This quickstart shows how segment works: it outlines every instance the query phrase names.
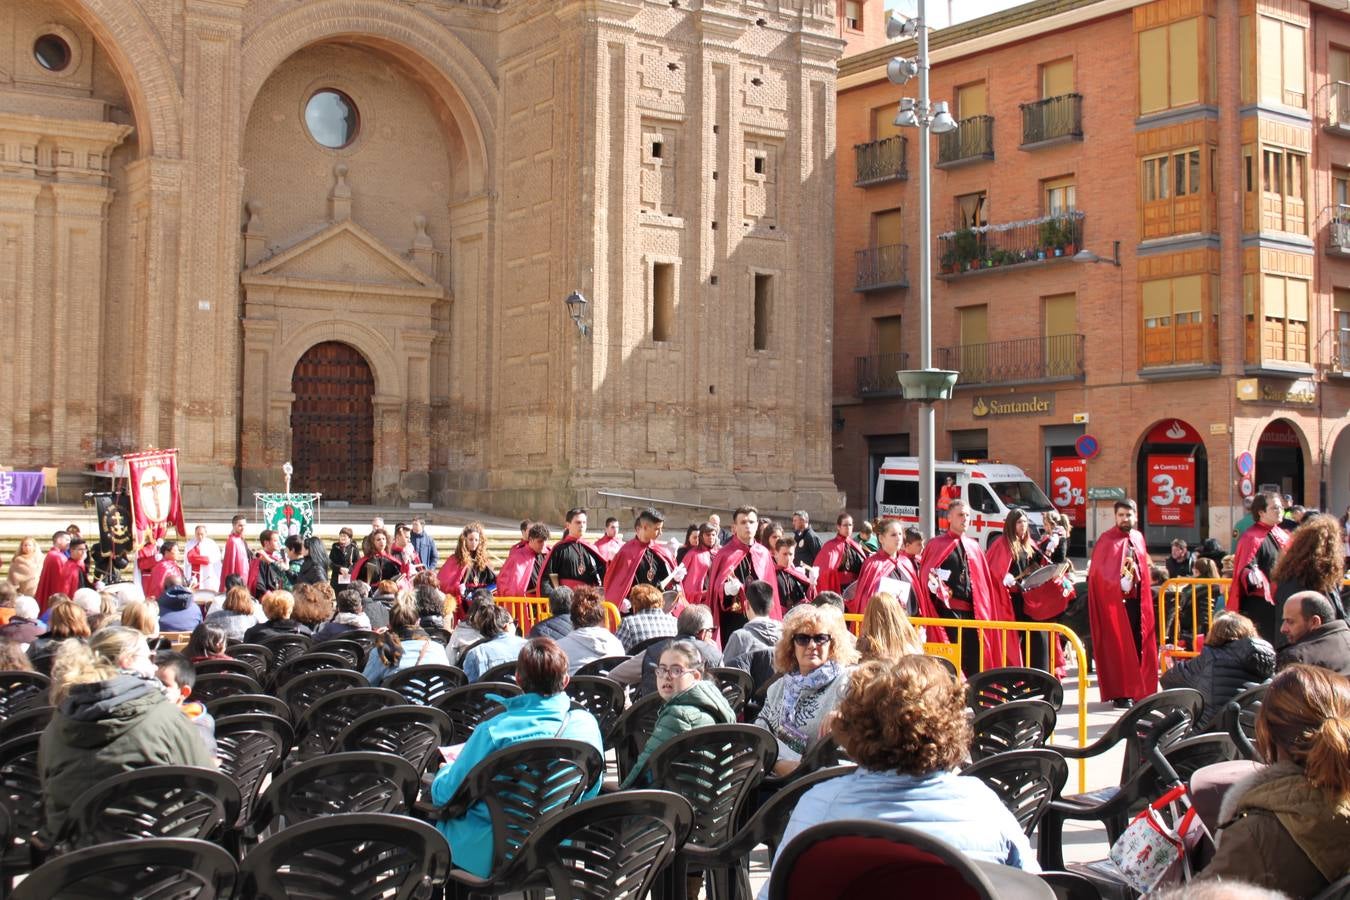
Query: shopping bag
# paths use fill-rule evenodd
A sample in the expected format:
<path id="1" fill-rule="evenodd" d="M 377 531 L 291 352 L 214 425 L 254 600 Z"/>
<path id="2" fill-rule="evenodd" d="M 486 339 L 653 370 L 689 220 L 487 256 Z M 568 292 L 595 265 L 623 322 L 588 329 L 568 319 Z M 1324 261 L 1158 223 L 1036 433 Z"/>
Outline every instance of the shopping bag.
<path id="1" fill-rule="evenodd" d="M 1111 847 L 1110 857 L 1122 877 L 1141 894 L 1147 894 L 1159 888 L 1191 880 L 1190 852 L 1207 832 L 1191 804 L 1185 786 L 1179 785 L 1170 790 L 1136 817 Z"/>

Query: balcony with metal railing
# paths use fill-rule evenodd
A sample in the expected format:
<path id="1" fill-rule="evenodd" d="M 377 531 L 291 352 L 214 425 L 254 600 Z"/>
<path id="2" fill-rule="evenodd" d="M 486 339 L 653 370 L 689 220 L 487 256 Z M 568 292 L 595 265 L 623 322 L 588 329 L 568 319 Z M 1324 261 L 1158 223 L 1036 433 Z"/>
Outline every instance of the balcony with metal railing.
<path id="1" fill-rule="evenodd" d="M 1074 210 L 1060 214 L 1016 222 L 995 224 L 946 232 L 938 236 L 939 278 L 948 279 L 966 274 L 984 273 L 1071 259 L 1081 246 L 1085 216 L 1083 212 Z"/>
<path id="2" fill-rule="evenodd" d="M 1328 226 L 1325 250 L 1328 256 L 1345 256 L 1350 257 L 1350 205 L 1340 204 L 1332 208 L 1332 216 Z"/>
<path id="3" fill-rule="evenodd" d="M 1085 376 L 1085 336 L 1081 334 L 1058 335 L 938 348 L 934 351 L 937 368 L 959 371 L 957 387 L 996 384 L 1017 384 L 1082 380 Z"/>
<path id="4" fill-rule="evenodd" d="M 945 168 L 994 158 L 993 131 L 994 117 L 986 115 L 979 115 L 961 119 L 956 130 L 938 135 L 938 168 Z"/>
<path id="5" fill-rule="evenodd" d="M 1350 328 L 1333 329 L 1332 336 L 1332 372 L 1344 377 L 1350 377 Z"/>
<path id="6" fill-rule="evenodd" d="M 868 186 L 907 179 L 907 139 L 901 135 L 855 145 L 855 186 Z"/>
<path id="7" fill-rule="evenodd" d="M 900 396 L 902 392 L 896 372 L 909 369 L 909 354 L 902 352 L 855 357 L 855 395 L 863 398 L 870 397 Z"/>
<path id="8" fill-rule="evenodd" d="M 1336 81 L 1323 86 L 1322 90 L 1326 91 L 1326 101 L 1324 130 L 1330 133 L 1350 136 L 1350 82 Z"/>
<path id="9" fill-rule="evenodd" d="M 907 244 L 894 244 L 867 248 L 855 252 L 855 291 L 864 292 L 904 288 L 908 288 L 907 265 Z"/>
<path id="10" fill-rule="evenodd" d="M 1021 105 L 1023 128 L 1021 149 L 1030 149 L 1062 142 L 1083 139 L 1081 111 L 1082 95 L 1075 93 L 1070 93 Z"/>

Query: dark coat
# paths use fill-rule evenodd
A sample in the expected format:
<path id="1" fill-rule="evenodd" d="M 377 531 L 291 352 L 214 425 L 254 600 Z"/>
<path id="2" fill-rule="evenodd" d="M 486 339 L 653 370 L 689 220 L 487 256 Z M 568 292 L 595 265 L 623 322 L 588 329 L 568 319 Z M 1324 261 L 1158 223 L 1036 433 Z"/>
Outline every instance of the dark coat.
<path id="1" fill-rule="evenodd" d="M 1324 667 L 1343 675 L 1350 675 L 1350 627 L 1345 620 L 1337 620 L 1318 627 L 1296 643 L 1285 646 L 1278 653 L 1277 668 L 1282 669 L 1289 665 L 1299 663 Z"/>
<path id="2" fill-rule="evenodd" d="M 1199 691 L 1204 698 L 1204 707 L 1195 728 L 1202 730 L 1210 727 L 1224 706 L 1249 685 L 1267 680 L 1274 672 L 1276 653 L 1269 643 L 1259 638 L 1245 638 L 1215 647 L 1206 643 L 1199 657 L 1181 661 L 1166 671 L 1159 681 L 1164 689 L 1188 687 Z"/>
<path id="3" fill-rule="evenodd" d="M 248 629 L 244 636 L 244 642 L 255 644 L 275 636 L 284 635 L 299 635 L 308 636 L 312 635 L 312 630 L 306 625 L 291 619 L 272 619 L 254 626 Z"/>
<path id="4" fill-rule="evenodd" d="M 536 623 L 529 633 L 529 638 L 547 637 L 557 641 L 574 629 L 569 615 L 563 614 L 552 616 Z"/>
<path id="5" fill-rule="evenodd" d="M 391 604 L 394 597 L 371 597 L 364 601 L 363 610 L 370 622 L 371 630 L 378 630 L 388 627 Z"/>

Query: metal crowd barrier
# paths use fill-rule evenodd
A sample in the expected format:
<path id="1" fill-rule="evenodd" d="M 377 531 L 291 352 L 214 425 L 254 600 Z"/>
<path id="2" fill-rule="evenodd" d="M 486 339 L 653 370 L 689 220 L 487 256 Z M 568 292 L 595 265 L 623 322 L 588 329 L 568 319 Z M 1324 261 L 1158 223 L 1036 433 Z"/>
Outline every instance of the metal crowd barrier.
<path id="1" fill-rule="evenodd" d="M 1188 620 L 1182 608 L 1189 588 L 1189 633 L 1192 637 L 1209 632 L 1214 615 L 1216 594 L 1222 599 L 1231 582 L 1229 579 L 1173 578 L 1165 581 L 1159 591 L 1155 625 L 1159 646 L 1159 663 L 1164 671 L 1174 659 L 1192 658 L 1199 655 L 1198 651 L 1182 649 L 1183 624 Z M 1168 599 L 1173 599 L 1171 616 L 1167 614 Z"/>
<path id="2" fill-rule="evenodd" d="M 1064 637 L 1073 648 L 1078 668 L 1077 691 L 1077 727 L 1079 748 L 1087 746 L 1087 684 L 1089 671 L 1086 650 L 1076 633 L 1067 627 L 1054 622 L 1013 622 L 914 617 L 909 620 L 917 627 L 940 627 L 947 631 L 950 643 L 930 643 L 925 645 L 925 652 L 951 659 L 960 671 L 960 647 L 964 631 L 975 631 L 979 650 L 979 671 L 994 667 L 985 665 L 983 630 L 1025 632 L 1026 653 L 1029 660 L 1032 633 L 1045 633 Z M 1087 759 L 1079 759 L 1078 764 L 1079 792 L 1087 791 Z M 845 614 L 846 624 L 854 635 L 858 634 L 863 616 L 859 614 Z M 1007 664 L 1005 647 L 1000 667 Z M 1050 639 L 1053 648 L 1058 642 Z"/>
<path id="3" fill-rule="evenodd" d="M 522 631 L 527 631 L 536 623 L 550 617 L 551 613 L 548 599 L 535 597 L 494 597 L 495 603 L 499 606 L 506 608 L 520 625 Z M 612 632 L 617 631 L 621 620 L 620 612 L 616 605 L 608 601 L 603 601 L 607 628 Z"/>

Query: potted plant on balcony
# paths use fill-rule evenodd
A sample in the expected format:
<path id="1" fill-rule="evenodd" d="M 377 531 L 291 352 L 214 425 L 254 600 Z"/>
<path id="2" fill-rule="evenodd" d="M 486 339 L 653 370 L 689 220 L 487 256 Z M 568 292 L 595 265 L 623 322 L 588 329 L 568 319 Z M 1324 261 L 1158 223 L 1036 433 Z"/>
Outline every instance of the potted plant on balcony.
<path id="1" fill-rule="evenodd" d="M 956 265 L 956 255 L 955 251 L 949 249 L 942 254 L 940 261 L 940 270 L 942 274 L 951 274 L 955 271 Z"/>
<path id="2" fill-rule="evenodd" d="M 1057 217 L 1049 217 L 1042 221 L 1039 228 L 1040 248 L 1038 252 L 1038 259 L 1044 259 L 1052 255 L 1059 255 L 1054 252 L 1060 243 L 1060 229 Z"/>
<path id="3" fill-rule="evenodd" d="M 980 251 L 980 242 L 973 229 L 967 227 L 959 230 L 955 233 L 953 240 L 955 251 L 955 261 L 962 271 L 967 271 L 979 263 Z"/>
<path id="4" fill-rule="evenodd" d="M 1065 256 L 1072 256 L 1076 254 L 1078 250 L 1078 232 L 1077 223 L 1069 217 L 1062 218 L 1061 234 L 1065 249 Z"/>

